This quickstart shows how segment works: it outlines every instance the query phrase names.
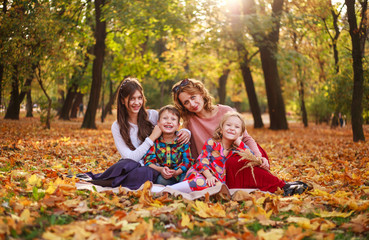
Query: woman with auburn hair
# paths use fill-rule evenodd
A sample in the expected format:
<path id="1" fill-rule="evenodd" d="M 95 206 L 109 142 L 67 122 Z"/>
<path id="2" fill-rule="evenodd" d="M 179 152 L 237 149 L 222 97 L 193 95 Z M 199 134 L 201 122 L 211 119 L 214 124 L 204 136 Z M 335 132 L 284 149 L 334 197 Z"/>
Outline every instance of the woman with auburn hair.
<path id="1" fill-rule="evenodd" d="M 219 104 L 213 105 L 213 99 L 202 82 L 192 79 L 185 79 L 176 83 L 172 89 L 172 97 L 175 105 L 180 112 L 184 122 L 184 127 L 190 130 L 192 134 L 191 139 L 191 146 L 192 156 L 195 160 L 199 155 L 203 145 L 212 136 L 222 118 L 227 112 L 234 111 L 231 107 Z M 286 195 L 291 195 L 297 193 L 301 193 L 307 189 L 307 184 L 300 182 L 286 183 L 270 173 L 269 170 L 270 167 L 268 158 L 266 153 L 245 130 L 242 135 L 242 141 L 248 146 L 255 156 L 260 157 L 262 163 L 258 167 L 250 168 L 251 167 L 243 168 L 245 165 L 245 161 L 238 161 L 241 156 L 235 155 L 227 159 L 225 166 L 226 168 L 226 183 L 229 188 L 257 188 L 263 191 L 275 192 L 279 188 L 283 189 Z"/>
<path id="2" fill-rule="evenodd" d="M 91 183 L 98 185 L 113 187 L 121 186 L 133 189 L 138 189 L 141 185 L 147 181 L 155 182 L 160 173 L 144 164 L 143 158 L 156 139 L 160 137 L 162 133 L 159 127 L 156 125 L 158 121 L 158 112 L 155 110 L 149 110 L 145 108 L 146 100 L 142 86 L 136 78 L 126 78 L 121 84 L 117 97 L 117 119 L 112 125 L 111 129 L 116 147 L 121 156 L 120 160 L 102 173 L 94 174 L 90 172 L 86 174 L 93 179 Z M 186 129 L 182 129 L 178 134 L 178 142 L 183 143 L 187 143 L 190 138 L 190 132 Z"/>

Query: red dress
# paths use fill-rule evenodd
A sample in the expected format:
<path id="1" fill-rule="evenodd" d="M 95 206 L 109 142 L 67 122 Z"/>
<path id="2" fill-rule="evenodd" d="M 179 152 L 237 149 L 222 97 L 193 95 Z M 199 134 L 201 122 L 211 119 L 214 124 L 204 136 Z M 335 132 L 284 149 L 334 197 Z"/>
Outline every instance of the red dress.
<path id="1" fill-rule="evenodd" d="M 234 153 L 240 150 L 249 149 L 242 141 L 237 149 L 233 149 L 225 156 L 223 153 L 224 150 L 220 142 L 215 141 L 212 139 L 208 139 L 204 145 L 202 149 L 201 153 L 198 157 L 195 164 L 188 170 L 184 181 L 187 180 L 192 191 L 197 191 L 205 189 L 209 187 L 206 183 L 206 178 L 202 173 L 206 170 L 208 170 L 217 178 L 219 182 L 224 183 L 226 178 L 225 169 L 225 164 L 227 160 L 234 155 Z"/>
<path id="2" fill-rule="evenodd" d="M 236 154 L 227 159 L 226 166 L 226 183 L 229 189 L 236 188 L 255 188 L 259 189 L 263 191 L 275 192 L 278 188 L 282 188 L 286 184 L 284 181 L 273 175 L 268 171 L 262 168 L 258 167 L 253 168 L 255 179 L 255 181 L 253 177 L 250 167 L 244 169 L 239 172 L 237 171 L 245 165 L 245 161 L 238 162 L 240 156 Z M 265 151 L 258 145 L 259 149 L 263 156 L 269 160 L 267 155 Z"/>

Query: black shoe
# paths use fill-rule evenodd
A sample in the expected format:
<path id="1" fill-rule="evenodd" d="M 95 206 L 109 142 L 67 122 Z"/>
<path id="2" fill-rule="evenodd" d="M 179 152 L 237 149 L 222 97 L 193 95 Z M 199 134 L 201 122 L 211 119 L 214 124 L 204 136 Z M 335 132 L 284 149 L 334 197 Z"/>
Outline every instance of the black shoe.
<path id="1" fill-rule="evenodd" d="M 286 183 L 286 184 L 283 188 L 284 192 L 283 196 L 291 196 L 295 194 L 301 194 L 305 192 L 308 187 L 309 186 L 305 183 L 301 181 L 296 181 L 294 182 L 290 182 Z"/>
<path id="2" fill-rule="evenodd" d="M 92 178 L 86 174 L 84 173 L 78 173 L 77 175 L 76 173 L 75 177 L 81 180 L 88 181 L 92 180 Z M 75 175 L 67 175 L 68 178 L 73 178 L 74 176 Z"/>

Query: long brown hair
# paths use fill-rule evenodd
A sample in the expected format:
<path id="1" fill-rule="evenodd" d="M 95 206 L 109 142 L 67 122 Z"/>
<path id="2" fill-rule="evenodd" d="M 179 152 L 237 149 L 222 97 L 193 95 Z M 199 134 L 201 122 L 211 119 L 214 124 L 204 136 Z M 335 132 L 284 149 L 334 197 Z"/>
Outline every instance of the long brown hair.
<path id="1" fill-rule="evenodd" d="M 131 150 L 136 150 L 132 143 L 130 136 L 130 129 L 131 127 L 128 120 L 129 116 L 127 109 L 124 103 L 124 99 L 128 97 L 131 98 L 137 90 L 142 94 L 143 98 L 143 103 L 141 109 L 139 110 L 137 123 L 138 125 L 138 138 L 143 142 L 151 133 L 154 127 L 152 123 L 148 119 L 148 114 L 145 107 L 146 102 L 146 98 L 145 98 L 143 89 L 139 81 L 135 78 L 127 77 L 129 78 L 124 79 L 120 86 L 119 91 L 117 97 L 117 121 L 120 128 L 120 133 L 123 139 L 127 145 Z"/>
<path id="2" fill-rule="evenodd" d="M 184 126 L 186 127 L 189 119 L 194 113 L 191 112 L 186 109 L 182 104 L 179 99 L 179 94 L 183 92 L 185 92 L 191 95 L 198 94 L 199 94 L 203 97 L 204 101 L 204 108 L 206 111 L 210 111 L 214 110 L 213 102 L 213 98 L 209 93 L 202 82 L 194 79 L 185 79 L 181 81 L 176 83 L 172 88 L 172 96 L 175 107 L 179 110 L 184 121 Z"/>

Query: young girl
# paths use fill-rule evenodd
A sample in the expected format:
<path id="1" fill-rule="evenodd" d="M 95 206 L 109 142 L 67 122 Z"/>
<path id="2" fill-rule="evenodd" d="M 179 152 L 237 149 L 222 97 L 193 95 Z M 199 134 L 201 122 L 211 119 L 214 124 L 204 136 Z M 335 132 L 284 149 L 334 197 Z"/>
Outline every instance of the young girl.
<path id="1" fill-rule="evenodd" d="M 147 110 L 145 107 L 146 100 L 142 86 L 136 78 L 126 78 L 122 83 L 119 89 L 117 97 L 117 120 L 112 125 L 111 129 L 116 147 L 121 156 L 120 160 L 102 173 L 94 174 L 90 172 L 86 174 L 93 179 L 91 182 L 97 185 L 113 187 L 121 186 L 133 189 L 138 189 L 144 182 L 149 181 L 154 182 L 160 173 L 148 166 L 144 166 L 143 159 L 145 155 L 154 142 L 162 133 L 159 127 L 156 126 L 158 119 L 158 112 L 155 110 Z M 188 143 L 190 136 L 190 132 L 186 129 L 178 134 L 178 141 L 181 143 Z"/>
<path id="2" fill-rule="evenodd" d="M 241 140 L 242 135 L 246 128 L 245 123 L 240 114 L 236 112 L 228 112 L 223 117 L 214 133 L 213 138 L 208 139 L 202 149 L 202 151 L 199 156 L 196 163 L 190 168 L 184 180 L 187 180 L 192 191 L 198 191 L 221 183 L 225 183 L 225 164 L 228 158 L 237 153 L 237 151 L 249 149 Z"/>

